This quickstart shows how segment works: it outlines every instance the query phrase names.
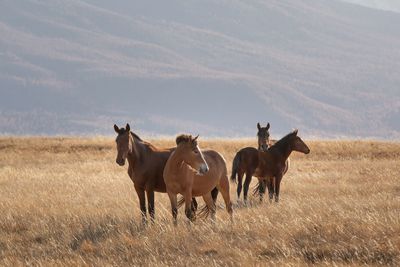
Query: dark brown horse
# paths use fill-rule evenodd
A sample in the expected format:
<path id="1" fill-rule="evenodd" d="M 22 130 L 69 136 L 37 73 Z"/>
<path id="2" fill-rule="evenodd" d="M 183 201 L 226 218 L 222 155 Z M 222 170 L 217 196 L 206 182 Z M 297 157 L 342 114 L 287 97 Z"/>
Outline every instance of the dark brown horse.
<path id="1" fill-rule="evenodd" d="M 247 202 L 248 190 L 254 173 L 258 165 L 258 155 L 259 151 L 266 151 L 269 147 L 278 141 L 269 139 L 270 135 L 269 132 L 270 124 L 268 123 L 266 127 L 261 127 L 259 123 L 257 123 L 258 133 L 257 131 L 258 143 L 258 150 L 253 147 L 247 147 L 242 149 L 237 152 L 234 158 L 232 166 L 231 180 L 236 182 L 236 176 L 238 177 L 237 194 L 239 200 L 240 196 L 243 186 L 243 194 L 244 202 Z M 258 191 L 261 201 L 265 192 L 265 185 L 264 181 L 259 182 L 254 191 L 255 195 Z M 288 158 L 285 164 L 284 174 L 287 172 L 290 162 Z M 246 174 L 244 185 L 242 185 L 243 174 Z"/>
<path id="2" fill-rule="evenodd" d="M 260 123 L 257 123 L 257 127 L 258 131 L 257 133 L 258 143 L 258 150 L 267 150 L 269 146 L 270 140 L 269 127 L 270 129 L 270 122 L 269 124 L 268 122 L 266 127 L 261 127 Z"/>
<path id="3" fill-rule="evenodd" d="M 273 145 L 266 151 L 259 151 L 258 161 L 258 165 L 253 175 L 259 179 L 260 184 L 266 183 L 268 187 L 270 201 L 272 201 L 274 194 L 275 196 L 275 201 L 278 202 L 279 198 L 280 184 L 283 176 L 287 170 L 287 160 L 291 153 L 294 151 L 300 152 L 306 154 L 310 153 L 310 150 L 300 137 L 297 136 L 299 130 L 295 130 L 284 137 L 278 141 Z"/>
<path id="4" fill-rule="evenodd" d="M 119 166 L 124 166 L 126 160 L 128 160 L 128 174 L 134 184 L 135 189 L 139 198 L 143 224 L 147 221 L 146 205 L 146 196 L 147 194 L 148 208 L 148 212 L 152 220 L 154 220 L 155 211 L 154 208 L 154 192 L 159 192 L 166 193 L 166 186 L 163 177 L 163 171 L 166 163 L 174 148 L 160 149 L 145 141 L 144 141 L 134 133 L 130 131 L 130 127 L 128 123 L 125 128 L 120 128 L 116 125 L 114 125 L 114 129 L 118 135 L 116 139 L 117 147 L 117 156 L 116 161 Z M 197 202 L 193 197 L 192 208 L 194 213 L 197 209 Z M 214 189 L 212 193 L 213 198 L 215 202 L 218 193 L 217 189 Z"/>
<path id="5" fill-rule="evenodd" d="M 238 151 L 235 156 L 233 160 L 231 178 L 232 181 L 236 181 L 236 176 L 238 177 L 237 190 L 237 195 L 239 200 L 242 189 L 242 182 L 244 174 L 246 174 L 246 178 L 244 184 L 243 196 L 245 202 L 247 201 L 248 189 L 253 175 L 258 165 L 258 155 L 258 150 L 260 150 L 267 150 L 270 142 L 270 136 L 269 132 L 270 124 L 268 123 L 266 127 L 261 127 L 259 122 L 257 125 L 258 133 L 257 131 L 258 145 L 258 149 L 251 147 L 246 147 Z M 260 183 L 259 190 L 263 191 L 265 187 L 263 187 Z"/>

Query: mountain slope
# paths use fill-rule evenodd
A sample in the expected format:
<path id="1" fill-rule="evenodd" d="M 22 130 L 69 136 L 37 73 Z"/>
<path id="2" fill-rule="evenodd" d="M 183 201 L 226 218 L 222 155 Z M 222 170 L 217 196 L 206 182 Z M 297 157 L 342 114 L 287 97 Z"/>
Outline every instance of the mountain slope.
<path id="1" fill-rule="evenodd" d="M 182 131 L 198 132 L 209 135 L 228 135 L 232 136 L 253 135 L 256 121 L 270 121 L 276 135 L 285 133 L 294 127 L 299 127 L 305 134 L 331 137 L 339 135 L 358 136 L 397 137 L 400 131 L 400 50 L 400 15 L 356 6 L 338 1 L 294 0 L 274 1 L 224 1 L 220 0 L 194 1 L 108 1 L 82 0 L 6 1 L 0 2 L 0 128 L 2 133 L 21 134 L 109 133 L 113 122 L 134 122 L 141 133 L 172 134 Z"/>
<path id="2" fill-rule="evenodd" d="M 396 0 L 341 0 L 343 1 L 360 5 L 372 8 L 389 11 L 396 12 L 400 12 L 400 2 Z"/>

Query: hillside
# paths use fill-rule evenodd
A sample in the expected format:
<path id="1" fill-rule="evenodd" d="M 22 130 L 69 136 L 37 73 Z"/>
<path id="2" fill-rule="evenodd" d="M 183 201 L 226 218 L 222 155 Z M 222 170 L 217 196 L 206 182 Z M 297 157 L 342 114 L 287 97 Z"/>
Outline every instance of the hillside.
<path id="1" fill-rule="evenodd" d="M 67 2 L 58 0 L 7 0 L 0 3 L 0 134 L 112 134 L 112 123 L 132 122 L 143 134 L 171 134 L 187 131 L 213 136 L 254 136 L 256 121 L 271 122 L 273 135 L 282 135 L 297 126 L 307 136 L 331 137 L 344 136 L 395 138 L 400 136 L 400 28 L 400 14 L 366 8 L 338 1 L 303 0 L 257 1 L 224 1 L 220 0 L 192 1 L 134 1 L 76 0 Z"/>
<path id="2" fill-rule="evenodd" d="M 378 9 L 395 12 L 400 12 L 400 2 L 396 0 L 342 0 L 342 1 L 356 4 L 372 8 Z"/>

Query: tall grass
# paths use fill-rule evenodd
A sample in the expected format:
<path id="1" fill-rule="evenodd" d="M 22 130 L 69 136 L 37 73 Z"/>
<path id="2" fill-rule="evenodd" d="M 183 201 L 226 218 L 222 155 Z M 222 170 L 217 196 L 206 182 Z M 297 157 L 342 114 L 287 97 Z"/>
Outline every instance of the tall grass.
<path id="1" fill-rule="evenodd" d="M 220 196 L 216 225 L 206 220 L 199 220 L 191 226 L 187 225 L 184 212 L 180 210 L 178 227 L 173 227 L 168 199 L 165 194 L 156 194 L 156 224 L 145 227 L 141 225 L 137 197 L 125 168 L 115 165 L 115 142 L 108 138 L 0 138 L 0 265 L 200 265 L 262 265 L 266 264 L 301 265 L 316 263 L 327 265 L 375 265 L 379 264 L 397 265 L 400 261 L 400 143 L 364 141 L 310 141 L 311 155 L 293 154 L 290 168 L 282 183 L 280 204 L 258 203 L 257 197 L 251 200 L 249 206 L 235 205 L 233 225 L 231 224 Z M 230 170 L 232 158 L 239 148 L 254 144 L 256 140 L 208 140 L 200 142 L 201 148 L 213 148 L 223 154 Z M 173 146 L 173 140 L 150 140 L 157 146 Z M 231 196 L 236 204 L 235 185 L 231 185 Z"/>

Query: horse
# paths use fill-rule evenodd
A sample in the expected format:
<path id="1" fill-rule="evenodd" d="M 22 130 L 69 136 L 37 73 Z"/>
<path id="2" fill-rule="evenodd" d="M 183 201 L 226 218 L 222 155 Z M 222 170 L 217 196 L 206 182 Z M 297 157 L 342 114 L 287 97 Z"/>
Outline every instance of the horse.
<path id="1" fill-rule="evenodd" d="M 185 214 L 191 223 L 194 219 L 191 207 L 191 200 L 193 197 L 202 196 L 206 204 L 208 211 L 211 212 L 211 217 L 214 221 L 215 217 L 216 207 L 212 197 L 211 192 L 215 187 L 220 191 L 225 202 L 226 209 L 232 219 L 232 215 L 233 211 L 230 199 L 229 184 L 227 173 L 226 163 L 221 154 L 213 150 L 207 150 L 202 152 L 199 147 L 197 141 L 198 136 L 194 138 L 190 135 L 179 135 L 176 139 L 177 148 L 171 154 L 164 168 L 163 175 L 167 191 L 171 204 L 171 208 L 174 224 L 177 225 L 177 194 L 183 195 L 185 202 Z"/>
<path id="2" fill-rule="evenodd" d="M 258 133 L 257 131 L 258 145 L 258 150 L 267 150 L 269 146 L 270 140 L 270 136 L 269 131 L 270 125 L 269 121 L 266 126 L 267 127 L 261 127 L 260 123 L 258 121 L 257 125 Z"/>
<path id="3" fill-rule="evenodd" d="M 262 151 L 267 150 L 271 141 L 269 131 L 270 127 L 270 123 L 267 123 L 266 127 L 261 127 L 260 123 L 257 123 L 257 127 L 258 131 L 257 133 L 258 143 L 258 150 L 254 147 L 246 147 L 238 151 L 233 159 L 231 176 L 231 180 L 235 182 L 236 180 L 236 176 L 238 176 L 237 191 L 237 196 L 239 200 L 242 189 L 242 183 L 243 175 L 246 174 L 246 178 L 244 184 L 243 197 L 244 195 L 244 201 L 247 202 L 248 191 L 252 176 L 256 169 L 258 165 L 258 151 L 262 149 Z M 262 184 L 259 184 L 258 188 L 261 192 L 263 189 Z"/>
<path id="4" fill-rule="evenodd" d="M 291 153 L 294 151 L 300 152 L 305 154 L 309 154 L 310 150 L 304 142 L 298 135 L 298 131 L 297 129 L 292 132 L 288 134 L 274 144 L 266 151 L 258 151 L 258 165 L 253 175 L 259 179 L 259 183 L 262 184 L 267 183 L 268 190 L 269 194 L 269 199 L 271 203 L 275 193 L 275 202 L 279 202 L 279 198 L 280 184 L 283 176 L 287 170 L 287 160 Z M 260 200 L 262 200 L 262 195 L 260 195 Z"/>
<path id="5" fill-rule="evenodd" d="M 128 170 L 128 174 L 134 185 L 135 190 L 138 195 L 143 224 L 147 223 L 146 202 L 146 196 L 147 194 L 148 212 L 153 222 L 155 215 L 154 202 L 154 192 L 166 193 L 166 188 L 163 177 L 163 171 L 166 163 L 174 148 L 170 148 L 160 149 L 147 142 L 142 140 L 138 135 L 130 131 L 130 125 L 127 123 L 125 129 L 114 125 L 114 130 L 118 135 L 116 139 L 117 151 L 116 163 L 121 166 L 125 166 L 125 161 L 128 160 L 129 165 Z M 197 208 L 197 202 L 193 198 L 192 205 L 193 212 L 196 212 Z M 217 197 L 218 192 L 219 191 L 213 190 L 213 199 Z"/>

